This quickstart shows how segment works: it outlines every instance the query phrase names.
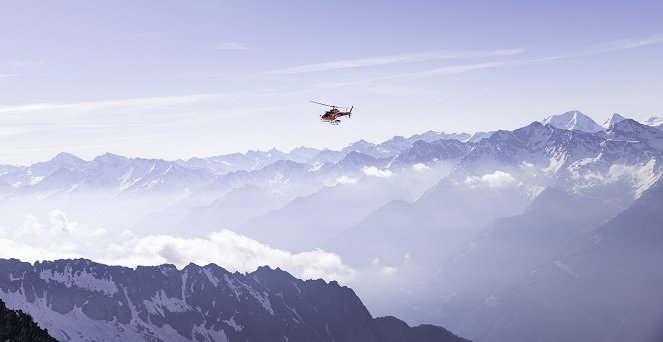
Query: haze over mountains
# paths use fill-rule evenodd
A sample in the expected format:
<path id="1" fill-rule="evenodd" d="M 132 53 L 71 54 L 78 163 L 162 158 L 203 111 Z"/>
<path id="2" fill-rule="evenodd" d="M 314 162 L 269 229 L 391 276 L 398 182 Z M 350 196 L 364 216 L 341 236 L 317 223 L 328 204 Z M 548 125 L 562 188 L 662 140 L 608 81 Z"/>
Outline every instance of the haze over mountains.
<path id="1" fill-rule="evenodd" d="M 603 126 L 578 111 L 569 111 L 514 130 L 472 134 L 450 134 L 432 131 L 410 137 L 395 137 L 379 144 L 359 141 L 339 151 L 299 148 L 287 153 L 276 150 L 172 161 L 124 157 L 108 154 L 87 161 L 62 152 L 51 160 L 27 166 L 0 166 L 0 257 L 16 257 L 24 261 L 80 257 L 124 266 L 173 264 L 181 269 L 190 263 L 216 264 L 231 271 L 252 272 L 260 265 L 278 266 L 300 278 L 334 280 L 352 286 L 373 316 L 394 315 L 412 325 L 430 322 L 477 341 L 585 340 L 624 341 L 657 341 L 663 321 L 663 270 L 655 264 L 663 258 L 660 214 L 663 165 L 663 120 L 655 117 L 641 123 L 615 113 Z"/>

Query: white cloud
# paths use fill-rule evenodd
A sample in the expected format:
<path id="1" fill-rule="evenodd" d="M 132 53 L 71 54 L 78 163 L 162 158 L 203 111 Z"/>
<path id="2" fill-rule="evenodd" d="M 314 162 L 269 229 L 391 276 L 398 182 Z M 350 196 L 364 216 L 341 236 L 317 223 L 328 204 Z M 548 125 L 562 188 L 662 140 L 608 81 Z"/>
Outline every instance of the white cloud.
<path id="1" fill-rule="evenodd" d="M 406 81 L 419 80 L 444 76 L 459 74 L 485 69 L 506 66 L 510 64 L 506 62 L 489 62 L 485 63 L 471 64 L 452 66 L 444 67 L 422 71 L 395 75 L 393 76 L 385 77 L 384 80 L 390 80 L 388 79 Z"/>
<path id="2" fill-rule="evenodd" d="M 338 184 L 349 185 L 357 184 L 358 183 L 358 179 L 344 175 L 343 175 L 333 179 L 329 179 L 325 181 L 325 185 L 330 186 L 334 186 Z"/>
<path id="3" fill-rule="evenodd" d="M 361 79 L 348 81 L 325 83 L 319 85 L 318 89 L 345 88 L 352 86 L 361 86 L 361 89 L 365 91 L 376 85 L 383 87 L 389 83 L 385 82 L 396 82 L 420 80 L 464 73 L 476 71 L 484 69 L 494 68 L 541 62 L 541 61 L 517 61 L 513 62 L 490 62 L 474 64 L 470 64 L 451 66 L 415 72 L 392 74 L 385 76 Z"/>
<path id="4" fill-rule="evenodd" d="M 36 67 L 45 65 L 46 63 L 45 61 L 37 60 L 16 60 L 8 63 L 10 66 L 15 67 Z"/>
<path id="5" fill-rule="evenodd" d="M 428 170 L 431 168 L 426 165 L 422 163 L 417 163 L 412 166 L 412 168 L 413 170 L 419 172 L 427 170 Z"/>
<path id="6" fill-rule="evenodd" d="M 238 42 L 225 42 L 227 43 L 222 43 L 215 46 L 214 45 L 214 49 L 219 50 L 246 50 L 249 48 L 246 46 Z"/>
<path id="7" fill-rule="evenodd" d="M 0 127 L 0 138 L 7 137 L 19 134 L 25 131 L 25 130 L 20 128 L 14 127 Z"/>
<path id="8" fill-rule="evenodd" d="M 85 239 L 101 237 L 107 234 L 106 230 L 99 228 L 91 228 L 82 226 L 79 222 L 69 220 L 64 212 L 57 210 L 51 210 L 48 214 L 48 218 L 49 224 L 44 224 L 39 218 L 34 215 L 29 214 L 25 216 L 22 225 L 15 229 L 10 235 L 7 228 L 5 228 L 6 235 L 17 241 L 23 241 L 28 242 L 36 246 L 68 241 L 70 242 L 76 239 Z"/>
<path id="9" fill-rule="evenodd" d="M 384 266 L 381 271 L 383 274 L 388 275 L 392 275 L 398 272 L 398 268 L 390 266 Z"/>
<path id="10" fill-rule="evenodd" d="M 624 50 L 663 43 L 663 32 L 645 37 L 615 40 L 592 46 L 579 53 L 509 61 L 504 60 L 479 63 L 456 65 L 414 72 L 395 74 L 379 77 L 334 83 L 324 86 L 325 88 L 346 87 L 354 85 L 361 85 L 364 89 L 369 84 L 376 84 L 382 87 L 389 81 L 413 81 L 459 74 L 487 69 L 528 65 L 548 62 L 597 54 Z M 434 58 L 435 53 L 431 53 L 428 60 L 424 58 L 425 54 L 401 55 L 411 58 L 402 58 L 402 63 L 397 56 L 352 60 L 346 60 L 308 65 L 268 72 L 274 74 L 286 74 L 330 70 L 362 66 L 405 63 L 427 61 L 438 59 L 443 59 L 441 54 Z M 460 52 L 457 56 L 452 54 L 444 59 L 468 59 L 472 57 L 501 57 L 521 54 L 524 50 L 520 49 L 512 49 L 510 50 L 499 50 L 491 52 L 468 54 L 464 55 Z"/>
<path id="11" fill-rule="evenodd" d="M 392 176 L 393 175 L 392 171 L 387 169 L 383 170 L 381 170 L 376 167 L 371 166 L 371 167 L 364 166 L 362 170 L 365 175 L 370 176 L 382 178 L 387 178 Z"/>
<path id="12" fill-rule="evenodd" d="M 626 50 L 641 47 L 663 43 L 663 33 L 659 33 L 640 38 L 630 38 L 614 40 L 595 45 L 590 47 L 590 51 L 598 53 L 605 52 L 609 52 Z"/>
<path id="13" fill-rule="evenodd" d="M 37 218 L 33 215 L 25 215 L 23 224 L 15 230 L 12 234 L 14 238 L 33 237 L 42 237 L 45 232 L 42 225 Z"/>
<path id="14" fill-rule="evenodd" d="M 530 169 L 532 169 L 536 167 L 536 165 L 532 163 L 530 163 L 526 161 L 522 161 L 520 165 L 521 165 L 521 168 Z"/>
<path id="15" fill-rule="evenodd" d="M 92 112 L 102 110 L 110 110 L 129 107 L 132 108 L 163 108 L 169 106 L 188 104 L 199 102 L 224 96 L 225 94 L 215 93 L 217 94 L 203 94 L 176 96 L 137 98 L 100 101 L 94 101 L 74 103 L 38 103 L 21 105 L 7 106 L 0 107 L 0 113 L 19 113 L 50 111 L 85 112 Z"/>
<path id="16" fill-rule="evenodd" d="M 92 229 L 83 227 L 77 222 L 70 222 L 64 212 L 57 210 L 51 210 L 49 214 L 51 226 L 51 234 L 54 235 L 59 233 L 63 233 L 71 235 L 79 235 L 91 237 L 96 237 L 105 235 L 107 231 L 101 228 Z"/>
<path id="17" fill-rule="evenodd" d="M 492 294 L 486 298 L 484 302 L 485 305 L 489 307 L 495 307 L 499 305 L 500 303 L 499 298 L 493 294 Z"/>
<path id="18" fill-rule="evenodd" d="M 202 265 L 213 263 L 232 271 L 249 272 L 254 270 L 263 265 L 281 268 L 300 278 L 309 279 L 321 278 L 329 280 L 348 281 L 354 276 L 355 272 L 352 268 L 343 264 L 340 256 L 319 249 L 298 253 L 272 248 L 257 241 L 228 230 L 224 230 L 217 232 L 212 232 L 205 238 L 184 238 L 165 235 L 152 235 L 140 238 L 134 238 L 112 246 L 109 250 L 112 254 L 101 260 L 109 263 L 129 266 L 144 265 L 156 265 L 164 263 L 172 263 L 181 268 L 190 262 Z"/>
<path id="19" fill-rule="evenodd" d="M 293 74 L 334 70 L 359 67 L 400 64 L 431 61 L 435 60 L 454 59 L 480 58 L 487 57 L 499 57 L 515 55 L 523 52 L 523 49 L 504 49 L 506 50 L 484 51 L 441 51 L 421 53 L 404 54 L 387 56 L 340 60 L 311 64 L 288 68 L 267 72 L 267 74 Z"/>
<path id="20" fill-rule="evenodd" d="M 409 253 L 405 253 L 403 257 L 404 261 L 405 264 L 406 262 L 406 264 L 410 262 L 411 258 L 411 254 Z"/>
<path id="21" fill-rule="evenodd" d="M 515 178 L 506 172 L 500 171 L 496 171 L 491 174 L 486 174 L 482 176 L 468 176 L 465 180 L 465 184 L 472 186 L 486 186 L 492 188 L 501 188 L 509 186 L 515 183 Z"/>
<path id="22" fill-rule="evenodd" d="M 73 244 L 64 242 L 60 243 L 53 243 L 49 245 L 41 246 L 36 246 L 32 243 L 27 243 L 8 238 L 0 238 L 0 258 L 15 258 L 22 261 L 33 262 L 39 260 L 53 260 L 67 258 L 75 258 L 80 257 L 80 254 L 76 252 Z"/>
<path id="23" fill-rule="evenodd" d="M 226 230 L 211 233 L 203 238 L 185 238 L 166 235 L 156 235 L 140 236 L 133 232 L 126 230 L 114 236 L 109 236 L 104 229 L 92 229 L 68 218 L 65 213 L 59 210 L 52 210 L 44 216 L 27 215 L 21 225 L 15 229 L 4 226 L 0 227 L 0 258 L 18 258 L 24 261 L 49 260 L 64 258 L 87 258 L 103 263 L 133 267 L 140 265 L 155 265 L 170 263 L 183 267 L 191 262 L 201 265 L 214 263 L 231 271 L 250 272 L 261 266 L 279 267 L 300 278 L 309 279 L 321 278 L 346 282 L 352 279 L 356 271 L 343 263 L 339 256 L 319 249 L 297 253 L 270 247 L 248 237 Z"/>

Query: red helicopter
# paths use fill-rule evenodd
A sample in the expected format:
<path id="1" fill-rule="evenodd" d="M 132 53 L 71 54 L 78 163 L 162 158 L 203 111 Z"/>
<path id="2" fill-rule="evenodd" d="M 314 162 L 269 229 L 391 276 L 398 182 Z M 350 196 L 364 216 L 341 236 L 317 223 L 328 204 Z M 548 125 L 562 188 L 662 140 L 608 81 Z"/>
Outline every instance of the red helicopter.
<path id="1" fill-rule="evenodd" d="M 326 104 L 314 101 L 310 101 L 310 102 L 321 105 L 331 107 L 332 109 L 327 111 L 322 115 L 320 115 L 322 122 L 328 122 L 333 125 L 337 125 L 342 121 L 337 118 L 345 116 L 351 117 L 351 113 L 353 108 L 353 106 L 350 107 L 349 111 L 345 112 L 341 112 L 338 108 L 342 108 L 346 110 L 348 107 L 340 107 Z"/>

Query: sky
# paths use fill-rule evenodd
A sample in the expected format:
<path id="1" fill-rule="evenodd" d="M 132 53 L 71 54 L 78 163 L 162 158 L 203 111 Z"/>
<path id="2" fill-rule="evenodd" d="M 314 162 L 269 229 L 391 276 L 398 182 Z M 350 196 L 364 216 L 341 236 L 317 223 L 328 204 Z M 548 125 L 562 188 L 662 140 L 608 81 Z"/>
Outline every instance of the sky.
<path id="1" fill-rule="evenodd" d="M 62 150 L 87 159 L 108 152 L 129 156 L 171 159 L 201 157 L 275 147 L 287 151 L 298 146 L 340 148 L 358 139 L 379 142 L 398 134 L 406 136 L 427 131 L 466 132 L 516 128 L 550 115 L 576 109 L 593 117 L 600 124 L 614 112 L 639 120 L 663 114 L 663 1 L 296 1 L 222 1 L 204 0 L 56 1 L 0 0 L 0 164 L 28 164 L 49 159 Z M 352 117 L 335 126 L 321 123 L 318 117 L 326 108 L 312 104 L 311 100 L 343 106 L 355 106 Z"/>

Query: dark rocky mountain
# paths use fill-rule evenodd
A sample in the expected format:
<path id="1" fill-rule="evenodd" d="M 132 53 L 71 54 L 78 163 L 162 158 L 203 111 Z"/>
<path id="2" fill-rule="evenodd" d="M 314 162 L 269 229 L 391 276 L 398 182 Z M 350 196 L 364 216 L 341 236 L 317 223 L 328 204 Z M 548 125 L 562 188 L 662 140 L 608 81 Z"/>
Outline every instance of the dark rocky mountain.
<path id="1" fill-rule="evenodd" d="M 10 308 L 22 310 L 32 315 L 37 323 L 46 328 L 60 341 L 290 341 L 394 341 L 466 341 L 439 327 L 425 325 L 412 328 L 392 317 L 374 319 L 353 290 L 334 281 L 328 283 L 322 280 L 300 280 L 281 270 L 262 267 L 249 274 L 232 273 L 213 264 L 202 267 L 190 264 L 181 270 L 172 265 L 132 268 L 105 265 L 82 259 L 38 262 L 33 265 L 14 259 L 1 259 L 0 264 L 0 297 Z"/>
<path id="2" fill-rule="evenodd" d="M 32 319 L 31 316 L 24 313 L 20 310 L 12 310 L 7 308 L 4 302 L 0 299 L 0 341 L 23 342 L 56 342 L 58 341 L 48 335 L 48 331 L 40 328 Z"/>
<path id="3" fill-rule="evenodd" d="M 388 316 L 374 319 L 381 331 L 385 333 L 386 341 L 397 341 L 420 342 L 429 342 L 440 341 L 440 338 L 444 336 L 446 338 L 450 341 L 470 341 L 465 339 L 459 339 L 456 335 L 441 327 L 427 324 L 423 324 L 412 328 L 402 321 L 394 317 Z"/>

